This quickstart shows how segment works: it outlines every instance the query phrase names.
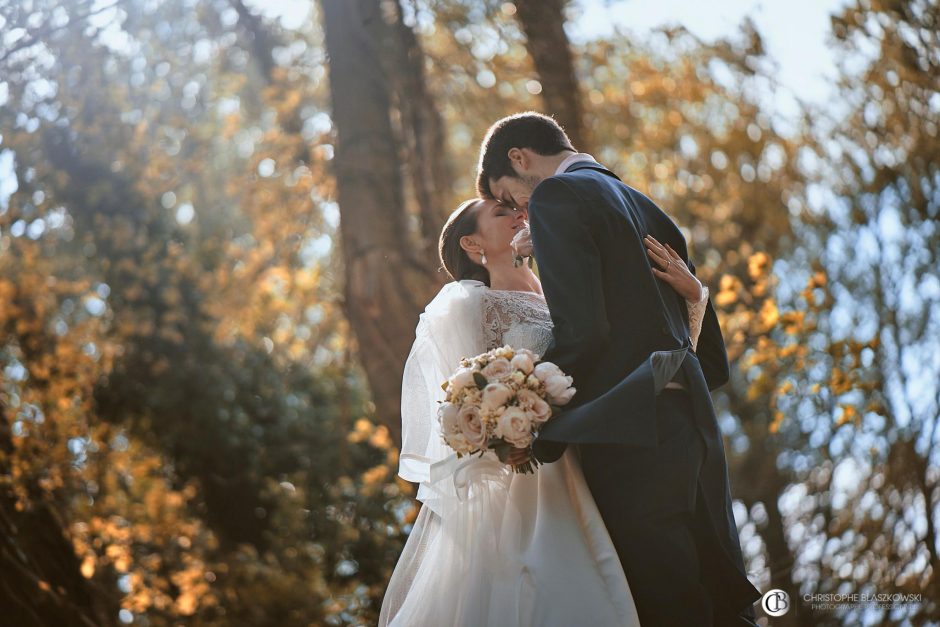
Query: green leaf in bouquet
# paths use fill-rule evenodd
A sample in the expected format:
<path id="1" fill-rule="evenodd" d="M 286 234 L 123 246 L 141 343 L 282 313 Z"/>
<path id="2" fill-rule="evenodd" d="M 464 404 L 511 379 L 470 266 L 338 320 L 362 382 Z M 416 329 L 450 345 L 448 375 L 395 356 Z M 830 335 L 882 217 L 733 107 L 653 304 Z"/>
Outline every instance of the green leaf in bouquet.
<path id="1" fill-rule="evenodd" d="M 478 372 L 474 372 L 473 377 L 474 381 L 479 389 L 482 390 L 488 385 L 488 381 L 486 377 L 482 373 Z"/>

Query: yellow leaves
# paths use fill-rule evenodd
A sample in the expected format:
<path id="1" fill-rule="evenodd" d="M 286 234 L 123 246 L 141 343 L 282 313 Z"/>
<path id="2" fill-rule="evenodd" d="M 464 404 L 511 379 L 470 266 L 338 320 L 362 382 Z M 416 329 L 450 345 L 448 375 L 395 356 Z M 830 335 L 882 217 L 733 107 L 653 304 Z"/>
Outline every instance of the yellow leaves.
<path id="1" fill-rule="evenodd" d="M 770 266 L 770 256 L 763 252 L 758 252 L 749 256 L 747 263 L 748 267 L 748 274 L 752 280 L 756 280 L 765 275 Z"/>
<path id="2" fill-rule="evenodd" d="M 836 426 L 841 426 L 849 422 L 854 421 L 858 425 L 860 424 L 861 416 L 855 407 L 851 405 L 843 405 L 838 406 L 841 408 L 842 412 L 836 422 Z"/>
<path id="3" fill-rule="evenodd" d="M 790 335 L 796 335 L 804 329 L 804 323 L 806 315 L 806 311 L 790 311 L 782 314 L 781 319 L 785 332 Z"/>
<path id="4" fill-rule="evenodd" d="M 374 430 L 374 426 L 367 418 L 360 418 L 355 421 L 353 431 L 347 435 L 347 441 L 351 443 L 358 443 L 370 438 Z"/>
<path id="5" fill-rule="evenodd" d="M 175 609 L 177 613 L 186 616 L 190 616 L 195 613 L 197 606 L 197 599 L 196 595 L 189 591 L 181 594 L 175 601 Z"/>
<path id="6" fill-rule="evenodd" d="M 383 449 L 387 449 L 393 446 L 393 443 L 387 428 L 383 425 L 378 425 L 369 439 L 369 444 L 376 448 Z"/>
<path id="7" fill-rule="evenodd" d="M 848 375 L 844 371 L 839 368 L 834 368 L 831 374 L 830 383 L 830 387 L 833 393 L 837 395 L 845 393 L 852 389 L 852 383 Z"/>
<path id="8" fill-rule="evenodd" d="M 385 481 L 389 473 L 389 467 L 384 464 L 380 464 L 369 469 L 363 472 L 361 477 L 363 483 L 367 488 L 375 486 Z"/>
<path id="9" fill-rule="evenodd" d="M 776 434 L 779 430 L 782 423 L 784 419 L 784 413 L 780 411 L 776 411 L 774 414 L 774 417 L 770 424 L 768 429 L 771 434 Z"/>
<path id="10" fill-rule="evenodd" d="M 764 327 L 768 329 L 774 327 L 777 323 L 780 317 L 779 311 L 774 301 L 770 299 L 764 301 L 763 305 L 760 312 L 760 320 Z"/>
<path id="11" fill-rule="evenodd" d="M 94 576 L 96 568 L 96 558 L 92 555 L 86 555 L 84 558 L 80 567 L 80 571 L 83 577 L 90 579 Z"/>
<path id="12" fill-rule="evenodd" d="M 732 275 L 726 274 L 721 277 L 719 287 L 719 292 L 715 297 L 715 303 L 721 307 L 726 307 L 736 301 L 738 297 L 738 293 L 742 286 L 740 279 Z"/>
<path id="13" fill-rule="evenodd" d="M 773 378 L 764 373 L 763 371 L 749 386 L 747 394 L 748 400 L 754 401 L 763 396 L 772 392 L 775 386 Z"/>

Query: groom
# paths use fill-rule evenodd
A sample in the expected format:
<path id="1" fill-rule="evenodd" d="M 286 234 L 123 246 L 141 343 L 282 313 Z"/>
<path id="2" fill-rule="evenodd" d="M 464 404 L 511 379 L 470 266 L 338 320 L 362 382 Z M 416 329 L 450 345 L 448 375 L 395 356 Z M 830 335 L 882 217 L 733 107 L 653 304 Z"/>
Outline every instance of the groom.
<path id="1" fill-rule="evenodd" d="M 721 436 L 709 393 L 729 380 L 729 365 L 715 311 L 709 301 L 696 351 L 692 351 L 686 303 L 665 280 L 654 275 L 643 238 L 649 235 L 676 250 L 694 274 L 683 235 L 669 217 L 647 197 L 626 184 L 588 155 L 576 152 L 562 128 L 551 117 L 531 112 L 506 117 L 492 125 L 482 145 L 477 184 L 480 195 L 528 210 L 532 250 L 518 249 L 523 255 L 533 251 L 554 326 L 552 344 L 543 357 L 571 375 L 578 391 L 569 408 L 545 424 L 532 449 L 540 462 L 557 461 L 568 444 L 576 444 L 585 477 L 623 565 L 643 627 L 756 625 L 753 604 L 761 595 L 747 578 L 732 508 L 728 475 Z"/>

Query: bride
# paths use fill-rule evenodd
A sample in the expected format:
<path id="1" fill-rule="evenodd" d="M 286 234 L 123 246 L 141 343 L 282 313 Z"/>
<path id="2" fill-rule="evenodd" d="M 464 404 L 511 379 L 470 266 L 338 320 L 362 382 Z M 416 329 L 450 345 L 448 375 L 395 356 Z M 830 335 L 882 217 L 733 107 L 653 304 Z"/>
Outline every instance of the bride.
<path id="1" fill-rule="evenodd" d="M 454 281 L 445 285 L 419 318 L 415 341 L 405 365 L 402 394 L 402 446 L 398 475 L 419 485 L 417 495 L 421 507 L 386 590 L 379 617 L 380 627 L 499 626 L 568 627 L 581 624 L 639 626 L 639 619 L 620 560 L 582 474 L 577 447 L 570 445 L 556 462 L 540 465 L 534 474 L 515 474 L 491 452 L 460 459 L 442 442 L 436 416 L 438 401 L 443 400 L 442 384 L 456 368 L 460 360 L 506 344 L 542 355 L 552 340 L 552 322 L 537 277 L 526 264 L 515 267 L 510 242 L 525 225 L 526 213 L 493 200 L 474 199 L 462 203 L 447 220 L 439 240 L 441 262 Z M 693 343 L 697 342 L 708 289 L 701 286 L 702 300 L 688 303 Z M 526 460 L 525 452 L 519 450 L 508 460 L 515 465 Z M 691 273 L 676 280 L 699 283 Z"/>

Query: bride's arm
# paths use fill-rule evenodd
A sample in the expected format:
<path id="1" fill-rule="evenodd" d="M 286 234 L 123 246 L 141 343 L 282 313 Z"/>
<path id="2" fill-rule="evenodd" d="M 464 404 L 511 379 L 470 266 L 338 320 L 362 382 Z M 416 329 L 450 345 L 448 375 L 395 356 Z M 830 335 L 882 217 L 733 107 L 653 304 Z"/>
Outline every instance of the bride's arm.
<path id="1" fill-rule="evenodd" d="M 689 259 L 683 245 L 681 255 L 671 248 L 668 244 L 664 246 L 649 235 L 646 244 L 650 256 L 659 267 L 652 268 L 655 275 L 670 284 L 688 301 L 700 302 L 696 307 L 701 308 L 698 337 L 694 338 L 693 347 L 710 391 L 728 382 L 730 378 L 730 369 L 726 349 L 715 310 L 707 294 L 702 298 L 703 302 L 698 301 L 705 288 L 696 277 L 695 264 Z M 692 318 L 690 310 L 690 337 L 692 334 Z M 667 266 L 669 260 L 677 262 Z"/>
<path id="2" fill-rule="evenodd" d="M 704 315 L 708 305 L 709 291 L 707 287 L 703 285 L 701 299 L 697 301 L 690 300 L 686 300 L 688 311 L 690 334 L 694 351 L 697 347 L 699 336 L 701 332 Z"/>

